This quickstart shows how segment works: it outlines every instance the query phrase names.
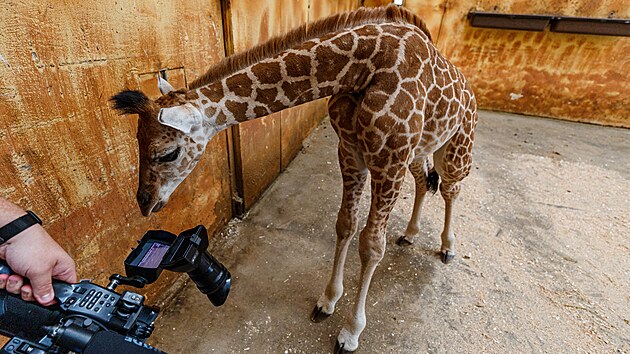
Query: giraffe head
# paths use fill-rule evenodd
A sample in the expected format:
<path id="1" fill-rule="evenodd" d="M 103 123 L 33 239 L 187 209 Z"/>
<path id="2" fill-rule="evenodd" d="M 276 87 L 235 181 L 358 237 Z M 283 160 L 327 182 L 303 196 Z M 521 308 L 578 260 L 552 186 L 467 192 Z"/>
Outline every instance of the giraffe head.
<path id="1" fill-rule="evenodd" d="M 142 92 L 129 90 L 123 91 L 112 97 L 113 107 L 122 114 L 138 114 L 139 120 L 137 136 L 139 152 L 139 182 L 137 194 L 137 201 L 143 215 L 147 216 L 162 209 L 166 204 L 170 196 L 181 182 L 186 178 L 197 164 L 204 152 L 207 142 L 216 134 L 208 124 L 204 124 L 205 117 L 192 97 L 190 92 L 183 90 L 175 91 L 167 81 L 159 78 L 158 85 L 163 96 L 154 101 L 150 99 Z"/>

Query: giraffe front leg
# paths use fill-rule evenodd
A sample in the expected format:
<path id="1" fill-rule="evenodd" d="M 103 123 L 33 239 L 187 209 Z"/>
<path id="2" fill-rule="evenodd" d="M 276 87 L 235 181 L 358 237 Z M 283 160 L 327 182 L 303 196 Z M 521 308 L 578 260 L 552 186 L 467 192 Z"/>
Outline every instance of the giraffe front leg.
<path id="1" fill-rule="evenodd" d="M 339 158 L 343 181 L 343 192 L 342 203 L 338 215 L 336 226 L 337 237 L 335 251 L 332 274 L 324 292 L 318 300 L 316 305 L 311 314 L 311 320 L 314 322 L 321 322 L 333 314 L 336 304 L 343 294 L 343 279 L 344 267 L 349 244 L 357 229 L 358 221 L 358 206 L 362 192 L 364 186 L 367 178 L 367 170 L 364 166 L 360 157 L 356 152 L 354 148 L 345 144 L 340 144 L 339 151 Z"/>
<path id="2" fill-rule="evenodd" d="M 356 220 L 352 221 L 349 219 L 353 218 L 349 214 L 348 207 L 343 204 L 339 212 L 338 219 L 336 227 L 337 231 L 337 236 L 332 275 L 323 294 L 319 298 L 316 305 L 311 314 L 311 320 L 316 323 L 324 320 L 333 314 L 336 304 L 343 294 L 343 279 L 344 267 L 349 244 L 356 230 Z"/>
<path id="3" fill-rule="evenodd" d="M 399 164 L 398 166 L 391 166 L 390 170 L 397 169 L 395 173 L 387 176 L 383 174 L 377 175 L 372 170 L 372 204 L 366 225 L 360 234 L 359 249 L 361 264 L 360 285 L 354 304 L 352 316 L 342 328 L 337 338 L 335 353 L 347 353 L 356 350 L 358 346 L 359 337 L 366 325 L 365 305 L 369 288 L 374 272 L 384 255 L 386 244 L 386 235 L 387 221 L 396 201 L 404 178 L 405 168 Z"/>
<path id="4" fill-rule="evenodd" d="M 359 341 L 359 337 L 366 325 L 365 306 L 368 292 L 372 277 L 377 266 L 383 258 L 385 247 L 385 234 L 386 222 L 382 222 L 377 225 L 368 226 L 361 232 L 359 245 L 361 264 L 360 286 L 355 301 L 351 318 L 345 324 L 338 335 L 335 347 L 335 353 L 347 353 L 355 351 L 358 347 Z"/>

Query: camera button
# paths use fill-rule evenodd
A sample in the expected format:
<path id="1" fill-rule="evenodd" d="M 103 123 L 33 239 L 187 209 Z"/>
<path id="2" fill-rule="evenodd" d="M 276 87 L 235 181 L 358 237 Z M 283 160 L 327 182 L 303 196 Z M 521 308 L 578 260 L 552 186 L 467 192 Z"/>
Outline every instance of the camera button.
<path id="1" fill-rule="evenodd" d="M 31 347 L 28 343 L 23 343 L 14 351 L 17 353 L 29 353 L 36 348 Z"/>
<path id="2" fill-rule="evenodd" d="M 95 306 L 98 301 L 102 293 L 100 291 L 97 295 L 90 300 L 87 306 L 87 309 L 93 309 L 91 308 Z"/>

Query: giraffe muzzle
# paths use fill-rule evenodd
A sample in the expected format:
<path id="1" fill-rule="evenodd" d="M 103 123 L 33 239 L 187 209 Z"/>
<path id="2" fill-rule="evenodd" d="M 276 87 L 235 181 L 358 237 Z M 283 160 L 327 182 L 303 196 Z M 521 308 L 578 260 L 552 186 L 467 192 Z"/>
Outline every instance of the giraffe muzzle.
<path id="1" fill-rule="evenodd" d="M 161 210 L 166 204 L 167 203 L 161 200 L 159 202 L 154 205 L 151 212 L 154 213 L 155 213 Z"/>
<path id="2" fill-rule="evenodd" d="M 157 199 L 157 200 L 152 197 L 151 193 L 143 190 L 139 190 L 136 196 L 139 208 L 141 209 L 143 216 L 147 217 L 151 214 L 159 211 L 166 205 L 165 201 L 161 199 Z"/>

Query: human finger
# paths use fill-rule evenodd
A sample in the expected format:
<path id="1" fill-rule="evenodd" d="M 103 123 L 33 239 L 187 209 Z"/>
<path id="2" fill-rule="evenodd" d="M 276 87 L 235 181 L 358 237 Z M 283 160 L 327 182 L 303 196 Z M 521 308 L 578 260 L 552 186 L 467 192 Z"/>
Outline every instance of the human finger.
<path id="1" fill-rule="evenodd" d="M 29 278 L 35 299 L 41 304 L 45 306 L 52 304 L 54 301 L 54 294 L 52 286 L 52 277 L 50 268 L 43 268 L 32 272 L 29 272 L 28 277 Z"/>
<path id="2" fill-rule="evenodd" d="M 32 287 L 28 284 L 26 284 L 22 286 L 21 291 L 21 296 L 24 301 L 35 301 L 35 299 L 33 295 Z"/>
<path id="3" fill-rule="evenodd" d="M 15 274 L 10 276 L 9 277 L 7 281 L 6 290 L 11 293 L 16 294 L 20 294 L 20 290 L 23 284 L 23 278 L 20 276 Z"/>
<path id="4" fill-rule="evenodd" d="M 7 281 L 9 277 L 9 274 L 0 274 L 0 289 L 5 289 Z"/>

